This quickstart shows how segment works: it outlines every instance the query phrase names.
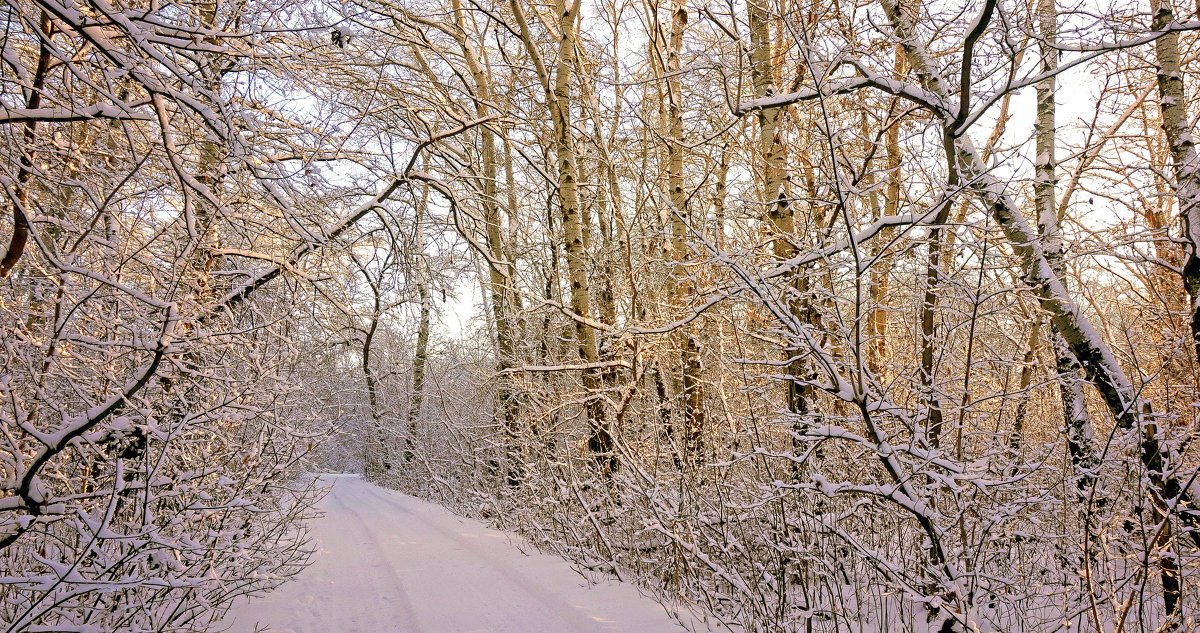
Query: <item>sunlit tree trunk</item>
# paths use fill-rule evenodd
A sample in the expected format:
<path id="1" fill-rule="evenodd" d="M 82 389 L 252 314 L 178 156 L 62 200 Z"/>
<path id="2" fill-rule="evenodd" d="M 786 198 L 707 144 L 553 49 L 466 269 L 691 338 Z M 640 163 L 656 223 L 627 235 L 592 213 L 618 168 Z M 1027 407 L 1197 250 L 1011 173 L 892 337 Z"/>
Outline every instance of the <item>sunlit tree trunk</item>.
<path id="1" fill-rule="evenodd" d="M 889 323 L 888 298 L 891 286 L 892 258 L 886 253 L 896 229 L 887 227 L 873 244 L 871 255 L 877 259 L 872 269 L 870 292 L 872 308 L 868 318 L 868 333 L 870 342 L 867 351 L 868 367 L 873 374 L 880 376 L 888 356 L 888 339 Z M 902 179 L 901 152 L 899 141 L 901 122 L 888 117 L 889 126 L 884 135 L 884 143 L 887 180 L 884 192 L 883 217 L 894 217 L 899 211 Z M 903 51 L 897 47 L 895 57 L 898 69 L 903 59 Z M 894 101 L 888 113 L 894 117 L 899 102 Z"/>
<path id="2" fill-rule="evenodd" d="M 0 261 L 0 279 L 7 277 L 15 267 L 23 253 L 29 239 L 28 201 L 27 188 L 33 173 L 33 145 L 36 138 L 37 120 L 32 118 L 21 126 L 21 138 L 24 146 L 20 161 L 16 181 L 10 189 L 12 216 L 12 234 L 6 250 Z M 32 110 L 41 106 L 45 81 L 50 68 L 51 56 L 47 42 L 40 44 L 37 61 L 25 101 L 25 108 Z M 52 37 L 54 28 L 49 15 L 43 10 L 39 27 L 48 42 Z"/>
<path id="3" fill-rule="evenodd" d="M 581 370 L 587 401 L 585 407 L 590 430 L 587 446 L 605 472 L 611 472 L 617 466 L 612 437 L 599 392 L 602 385 L 596 334 L 593 326 L 586 322 L 592 318 L 587 272 L 588 255 L 585 249 L 583 221 L 578 196 L 578 171 L 571 114 L 571 84 L 575 55 L 577 22 L 579 18 L 580 0 L 568 5 L 566 0 L 557 0 L 555 5 L 558 17 L 558 56 L 552 77 L 538 51 L 518 0 L 511 0 L 511 6 L 519 26 L 521 39 L 536 68 L 543 87 L 553 129 L 559 204 L 564 236 L 570 300 L 579 357 L 587 367 Z"/>
<path id="4" fill-rule="evenodd" d="M 1190 297 L 1190 322 L 1196 359 L 1200 360 L 1200 157 L 1196 150 L 1187 105 L 1179 44 L 1179 33 L 1173 30 L 1155 40 L 1157 84 L 1163 126 L 1171 153 L 1174 178 L 1173 187 L 1179 206 L 1186 252 L 1182 274 L 1184 286 Z M 1170 0 L 1152 0 L 1151 7 L 1153 14 L 1152 29 L 1161 30 L 1175 23 L 1175 16 Z"/>
<path id="5" fill-rule="evenodd" d="M 680 68 L 683 39 L 688 17 L 686 5 L 680 0 L 675 0 L 669 5 L 670 30 L 666 54 L 667 186 L 671 217 L 671 302 L 677 308 L 686 306 L 696 292 L 685 263 L 689 259 L 688 246 L 691 231 L 702 232 L 703 224 L 692 221 L 684 179 L 684 145 L 683 100 Z M 684 325 L 673 334 L 680 356 L 680 367 L 684 418 L 683 425 L 683 450 L 687 461 L 695 463 L 701 459 L 703 448 L 702 442 L 705 420 L 704 394 L 700 347 L 692 327 Z"/>
<path id="6" fill-rule="evenodd" d="M 496 393 L 497 404 L 506 436 L 507 478 L 510 485 L 516 485 L 522 477 L 520 464 L 524 462 L 518 445 L 519 441 L 517 392 L 512 385 L 513 379 L 510 369 L 514 366 L 516 355 L 516 344 L 513 332 L 512 288 L 511 279 L 516 269 L 508 262 L 501 227 L 502 223 L 497 189 L 498 165 L 495 135 L 491 127 L 484 125 L 479 129 L 481 149 L 480 160 L 482 170 L 480 203 L 482 207 L 488 266 L 488 285 L 492 317 L 495 329 L 499 386 Z M 474 84 L 474 108 L 476 117 L 481 119 L 489 115 L 489 104 L 493 102 L 490 76 L 474 46 L 470 43 L 465 12 L 459 0 L 450 0 L 454 15 L 457 39 Z"/>
<path id="7" fill-rule="evenodd" d="M 772 238 L 772 253 L 777 260 L 785 260 L 796 255 L 794 208 L 791 189 L 787 173 L 787 155 L 780 127 L 781 119 L 787 109 L 779 107 L 763 107 L 756 112 L 758 126 L 757 151 L 762 162 L 762 179 L 765 196 L 766 231 Z M 747 18 L 750 34 L 750 68 L 755 98 L 763 98 L 777 91 L 775 84 L 775 61 L 771 35 L 771 15 L 765 0 L 750 0 L 747 4 Z M 803 364 L 796 356 L 800 350 L 788 349 L 786 353 L 789 359 L 785 370 L 789 377 L 787 392 L 787 408 L 793 414 L 808 415 L 813 389 L 798 382 L 804 377 Z M 788 308 L 803 320 L 808 320 L 812 312 L 804 308 L 797 297 L 789 297 Z M 801 271 L 791 288 L 798 293 L 807 286 L 807 280 Z"/>

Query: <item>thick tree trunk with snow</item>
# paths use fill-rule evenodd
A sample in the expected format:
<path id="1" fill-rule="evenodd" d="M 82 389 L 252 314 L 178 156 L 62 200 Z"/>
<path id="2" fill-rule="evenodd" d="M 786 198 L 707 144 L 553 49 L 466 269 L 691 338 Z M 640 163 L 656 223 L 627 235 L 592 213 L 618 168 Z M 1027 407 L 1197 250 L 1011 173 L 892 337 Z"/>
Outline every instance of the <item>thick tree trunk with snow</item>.
<path id="1" fill-rule="evenodd" d="M 1167 473 L 1164 454 L 1160 446 L 1150 404 L 1139 398 L 1138 393 L 1111 351 L 1075 303 L 1064 284 L 1040 236 L 1031 229 L 1004 185 L 987 170 L 969 139 L 959 136 L 952 140 L 950 159 L 957 164 L 961 180 L 987 207 L 1008 238 L 1009 244 L 1022 261 L 1025 276 L 1034 286 L 1044 309 L 1050 312 L 1053 329 L 1062 338 L 1102 395 L 1119 428 L 1134 432 L 1139 448 L 1140 458 L 1155 493 L 1168 500 L 1178 500 L 1184 492 L 1175 477 Z M 937 67 L 917 36 L 913 25 L 899 9 L 896 0 L 880 0 L 924 90 L 944 103 L 951 102 Z M 1165 599 L 1169 613 L 1178 602 L 1172 593 L 1169 570 L 1163 569 Z M 1074 455 L 1077 461 L 1085 464 L 1090 457 Z M 1181 518 L 1191 519 L 1185 512 Z"/>
<path id="2" fill-rule="evenodd" d="M 1137 391 L 1109 348 L 1079 308 L 1056 274 L 1039 236 L 1030 226 L 1005 187 L 983 164 L 973 144 L 967 139 L 960 137 L 954 141 L 953 150 L 963 181 L 988 209 L 1003 230 L 1013 250 L 1021 259 L 1024 272 L 1038 294 L 1044 308 L 1050 312 L 1052 325 L 1062 336 L 1092 382 L 1097 386 L 1109 409 L 1121 428 L 1143 431 L 1154 427 L 1144 407 L 1140 406 Z M 924 90 L 945 102 L 950 102 L 943 80 L 907 18 L 901 15 L 895 0 L 881 0 Z M 1143 461 L 1151 471 L 1151 477 L 1162 475 L 1161 452 L 1154 434 L 1146 431 L 1143 435 Z"/>

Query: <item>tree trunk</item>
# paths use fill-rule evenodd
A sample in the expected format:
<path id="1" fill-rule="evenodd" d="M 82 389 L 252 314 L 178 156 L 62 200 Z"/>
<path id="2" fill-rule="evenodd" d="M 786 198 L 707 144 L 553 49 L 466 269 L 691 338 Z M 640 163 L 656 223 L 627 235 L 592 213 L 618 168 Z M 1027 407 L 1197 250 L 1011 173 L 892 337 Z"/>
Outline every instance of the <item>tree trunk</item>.
<path id="1" fill-rule="evenodd" d="M 420 313 L 418 334 L 412 369 L 412 392 L 406 422 L 406 449 L 403 455 L 405 462 L 411 462 L 415 456 L 413 451 L 414 441 L 423 402 L 423 395 L 431 317 L 431 302 L 427 279 L 422 278 L 418 286 L 418 290 L 420 301 Z"/>
<path id="2" fill-rule="evenodd" d="M 921 345 L 920 364 L 918 370 L 920 396 L 926 419 L 925 433 L 928 444 L 934 447 L 939 446 L 944 423 L 940 397 L 936 384 L 935 359 L 936 313 L 938 298 L 938 291 L 942 283 L 943 230 L 942 226 L 946 223 L 951 204 L 947 201 L 934 219 L 928 235 L 928 258 L 925 276 L 925 288 L 920 309 Z"/>
<path id="3" fill-rule="evenodd" d="M 1018 382 L 1018 392 L 1021 398 L 1017 406 L 1012 427 L 1006 442 L 1014 460 L 1020 456 L 1023 445 L 1025 424 L 1029 409 L 1030 397 L 1028 390 L 1031 385 L 1036 365 L 1041 333 L 1041 320 L 1035 318 L 1031 326 L 1023 356 Z M 1011 475 L 1012 468 L 1007 472 Z"/>
<path id="4" fill-rule="evenodd" d="M 28 242 L 29 225 L 26 213 L 27 195 L 27 187 L 33 173 L 33 145 L 36 138 L 37 120 L 31 119 L 22 126 L 22 139 L 24 146 L 19 165 L 18 175 L 13 187 L 12 220 L 13 224 L 12 233 L 9 244 L 0 262 L 0 279 L 4 278 L 13 270 L 20 259 Z M 38 59 L 26 101 L 25 107 L 31 110 L 40 107 L 45 79 L 50 67 L 51 57 L 48 45 L 44 42 L 40 45 Z M 52 37 L 53 25 L 49 15 L 43 10 L 40 27 L 47 42 Z"/>
<path id="5" fill-rule="evenodd" d="M 361 351 L 361 369 L 363 373 L 367 390 L 371 430 L 372 434 L 363 443 L 363 457 L 364 475 L 369 479 L 376 479 L 391 468 L 388 452 L 388 443 L 378 402 L 377 383 L 371 364 L 372 344 L 377 331 L 381 315 L 381 290 L 378 284 L 371 279 L 367 268 L 359 266 L 373 293 L 373 308 L 367 330 L 365 331 Z"/>
<path id="6" fill-rule="evenodd" d="M 483 173 L 480 185 L 489 274 L 488 279 L 492 316 L 495 326 L 498 377 L 497 404 L 506 436 L 507 478 L 509 485 L 517 485 L 523 477 L 521 465 L 523 461 L 519 445 L 517 390 L 513 388 L 513 375 L 507 371 L 515 365 L 516 345 L 512 330 L 511 308 L 513 295 L 511 279 L 516 269 L 508 262 L 502 234 L 500 211 L 497 202 L 497 160 L 495 134 L 489 126 L 480 126 L 481 160 Z M 489 77 L 468 39 L 467 22 L 460 0 L 450 0 L 455 18 L 456 36 L 474 83 L 476 117 L 481 119 L 488 115 L 488 104 L 493 100 Z"/>
<path id="7" fill-rule="evenodd" d="M 892 262 L 885 252 L 894 235 L 894 228 L 888 226 L 880 235 L 871 255 L 877 259 L 872 269 L 870 292 L 872 307 L 868 321 L 868 330 L 870 341 L 867 352 L 868 367 L 873 374 L 880 376 L 888 354 L 887 338 L 889 325 L 887 302 L 890 286 Z M 889 120 L 890 125 L 885 134 L 885 152 L 887 175 L 882 216 L 891 217 L 898 213 L 901 187 L 901 153 L 899 143 L 900 122 Z M 902 51 L 897 47 L 896 62 L 902 62 Z M 895 114 L 896 108 L 894 102 L 890 113 Z"/>
<path id="8" fill-rule="evenodd" d="M 671 277 L 671 300 L 676 308 L 684 308 L 695 294 L 694 285 L 690 279 L 687 267 L 689 232 L 698 225 L 691 221 L 684 181 L 683 109 L 680 73 L 683 37 L 688 18 L 686 7 L 682 0 L 673 0 L 670 5 L 671 25 L 666 61 L 668 139 L 666 144 L 668 169 L 667 186 L 671 208 L 671 257 L 673 261 Z M 680 358 L 684 423 L 683 450 L 686 462 L 695 465 L 702 460 L 705 417 L 704 395 L 701 371 L 701 351 L 692 326 L 682 326 L 674 334 Z"/>
<path id="9" fill-rule="evenodd" d="M 546 104 L 551 116 L 557 160 L 557 180 L 561 218 L 563 226 L 570 297 L 578 354 L 585 365 L 592 365 L 600 362 L 594 328 L 584 321 L 592 319 L 586 267 L 587 255 L 584 243 L 584 230 L 578 196 L 578 172 L 570 110 L 571 102 L 570 85 L 575 56 L 577 22 L 579 17 L 580 0 L 567 7 L 566 0 L 556 0 L 555 5 L 559 19 L 558 59 L 553 78 L 549 73 L 534 42 L 518 0 L 510 0 L 523 44 L 534 64 L 545 92 Z M 600 369 L 590 367 L 581 371 L 586 396 L 585 411 L 590 430 L 587 446 L 604 474 L 610 474 L 618 465 L 611 433 L 606 421 L 604 408 L 599 392 L 602 385 Z"/>
<path id="10" fill-rule="evenodd" d="M 1069 290 L 1065 273 L 1062 236 L 1059 226 L 1055 189 L 1056 181 L 1055 87 L 1058 51 L 1054 46 L 1057 40 L 1057 11 L 1054 0 L 1038 0 L 1039 31 L 1042 38 L 1041 50 L 1042 72 L 1050 76 L 1036 84 L 1037 110 L 1035 122 L 1035 175 L 1033 185 L 1039 232 L 1047 261 L 1063 288 Z M 1060 333 L 1051 331 L 1050 342 L 1055 355 L 1067 442 L 1072 462 L 1078 474 L 1077 488 L 1082 494 L 1095 480 L 1095 470 L 1098 465 L 1098 456 L 1081 380 L 1079 364 Z"/>
<path id="11" fill-rule="evenodd" d="M 765 107 L 757 111 L 758 131 L 757 148 L 763 162 L 763 185 L 766 198 L 766 231 L 773 237 L 772 250 L 776 260 L 785 260 L 795 255 L 797 250 L 793 243 L 795 228 L 794 210 L 791 204 L 791 193 L 787 173 L 787 158 L 779 123 L 785 108 Z M 749 26 L 751 46 L 749 51 L 751 76 L 756 99 L 775 93 L 774 77 L 775 73 L 770 30 L 770 17 L 764 0 L 750 0 L 747 4 L 747 21 Z M 803 363 L 797 358 L 798 350 L 791 347 L 785 351 L 788 358 L 786 372 L 789 377 L 786 402 L 788 411 L 799 416 L 807 416 L 812 395 L 812 388 L 799 383 L 803 376 Z M 802 322 L 809 322 L 812 312 L 802 307 L 796 297 L 788 299 L 789 310 Z M 798 274 L 791 287 L 798 293 L 805 289 L 805 278 Z M 803 432 L 804 422 L 798 422 L 796 432 Z"/>
<path id="12" fill-rule="evenodd" d="M 1193 340 L 1193 350 L 1200 361 L 1200 158 L 1196 151 L 1186 105 L 1186 96 L 1181 66 L 1178 32 L 1173 31 L 1158 38 L 1155 42 L 1157 69 L 1157 83 L 1162 120 L 1171 154 L 1175 179 L 1172 184 L 1179 206 L 1186 252 L 1182 274 L 1184 286 L 1190 298 L 1190 323 Z M 1161 30 L 1175 22 L 1175 17 L 1169 0 L 1152 0 L 1152 29 Z"/>

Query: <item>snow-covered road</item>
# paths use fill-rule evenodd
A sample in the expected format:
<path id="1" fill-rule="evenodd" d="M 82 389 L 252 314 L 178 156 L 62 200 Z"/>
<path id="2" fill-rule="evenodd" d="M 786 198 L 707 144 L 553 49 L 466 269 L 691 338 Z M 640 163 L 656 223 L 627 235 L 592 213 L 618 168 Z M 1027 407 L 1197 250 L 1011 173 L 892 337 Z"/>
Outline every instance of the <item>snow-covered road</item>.
<path id="1" fill-rule="evenodd" d="M 236 605 L 225 621 L 232 633 L 250 633 L 258 625 L 273 633 L 575 633 L 683 633 L 658 603 L 641 595 L 633 586 L 617 583 L 590 584 L 559 558 L 540 554 L 526 555 L 512 545 L 508 536 L 475 521 L 455 516 L 438 506 L 369 484 L 356 477 L 335 477 L 332 491 L 322 502 L 323 517 L 314 522 L 313 535 L 317 548 L 314 564 L 293 581 L 272 594 Z"/>

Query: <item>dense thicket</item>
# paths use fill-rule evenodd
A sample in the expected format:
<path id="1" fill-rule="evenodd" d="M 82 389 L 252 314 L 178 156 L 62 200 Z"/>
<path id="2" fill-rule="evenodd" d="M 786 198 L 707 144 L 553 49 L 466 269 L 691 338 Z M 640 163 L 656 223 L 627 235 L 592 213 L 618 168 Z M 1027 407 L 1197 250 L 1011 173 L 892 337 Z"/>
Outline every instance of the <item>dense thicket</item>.
<path id="1" fill-rule="evenodd" d="M 495 116 L 495 120 L 434 147 L 422 178 L 480 262 L 491 358 L 444 375 L 491 369 L 481 391 L 444 395 L 415 431 L 415 461 L 378 477 L 494 516 L 585 564 L 641 580 L 668 598 L 699 605 L 730 626 L 762 630 L 1012 630 L 1191 628 L 1196 542 L 1193 507 L 1196 361 L 1193 327 L 1195 156 L 1191 143 L 1190 28 L 1166 4 L 1082 7 L 1040 3 L 874 4 L 769 2 L 725 5 L 670 3 L 364 5 L 345 14 L 366 50 L 406 51 L 375 94 L 404 107 L 401 123 L 413 136 Z M 397 127 L 360 109 L 379 131 Z"/>
<path id="2" fill-rule="evenodd" d="M 496 520 L 583 564 L 636 581 L 733 629 L 759 631 L 1192 630 L 1197 609 L 1197 391 L 1200 386 L 1200 161 L 1194 148 L 1196 9 L 1163 2 L 1070 5 L 1048 0 L 685 3 L 428 1 L 309 4 L 61 5 L 46 1 L 6 4 L 3 73 L 7 255 L 0 266 L 4 326 L 1 598 L 8 627 L 196 628 L 230 596 L 277 583 L 304 558 L 299 519 L 312 498 L 304 457 L 334 424 L 343 432 L 320 445 L 320 460 Z M 456 334 L 441 329 L 456 296 L 480 309 Z"/>
<path id="3" fill-rule="evenodd" d="M 313 187 L 304 175 L 324 132 L 307 106 L 290 110 L 275 90 L 302 95 L 287 69 L 305 40 L 287 35 L 282 7 L 270 4 L 50 3 L 5 3 L 0 80 L 0 177 L 5 191 L 0 304 L 0 625 L 6 631 L 129 631 L 206 630 L 233 597 L 272 588 L 302 568 L 308 556 L 301 522 L 318 492 L 304 472 L 303 457 L 334 423 L 302 388 L 306 356 L 316 346 L 306 311 L 318 294 L 298 280 L 320 271 L 304 256 L 335 240 L 335 191 Z"/>

